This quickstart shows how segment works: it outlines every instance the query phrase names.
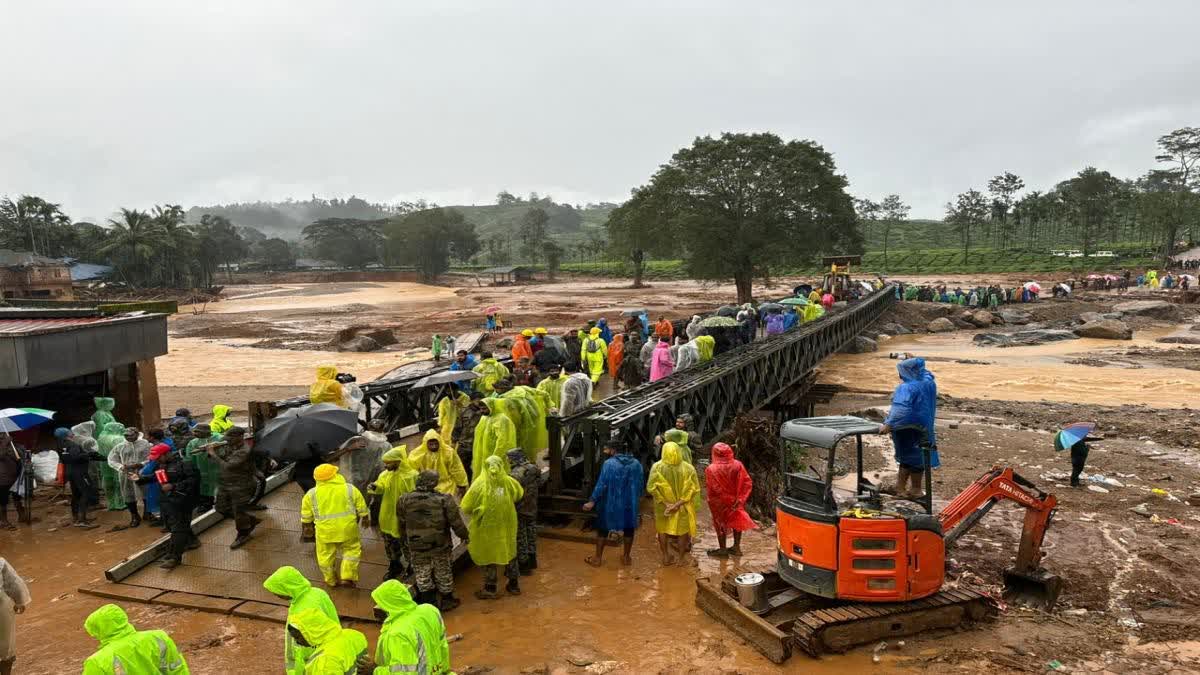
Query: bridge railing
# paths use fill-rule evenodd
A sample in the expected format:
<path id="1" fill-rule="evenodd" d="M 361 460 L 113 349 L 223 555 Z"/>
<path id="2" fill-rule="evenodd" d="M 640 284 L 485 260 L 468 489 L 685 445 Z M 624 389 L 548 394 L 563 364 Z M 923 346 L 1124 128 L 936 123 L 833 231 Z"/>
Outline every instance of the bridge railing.
<path id="1" fill-rule="evenodd" d="M 811 385 L 810 373 L 820 361 L 841 349 L 895 303 L 894 287 L 888 286 L 846 309 L 779 335 L 737 347 L 706 363 L 604 399 L 568 418 L 550 417 L 550 474 L 547 493 L 552 498 L 561 497 L 573 502 L 588 496 L 594 484 L 603 444 L 614 438 L 629 446 L 647 463 L 654 451 L 653 437 L 672 427 L 677 416 L 689 412 L 697 424 L 694 430 L 706 442 L 724 430 L 738 414 L 759 408 L 784 395 L 796 394 L 796 388 Z"/>

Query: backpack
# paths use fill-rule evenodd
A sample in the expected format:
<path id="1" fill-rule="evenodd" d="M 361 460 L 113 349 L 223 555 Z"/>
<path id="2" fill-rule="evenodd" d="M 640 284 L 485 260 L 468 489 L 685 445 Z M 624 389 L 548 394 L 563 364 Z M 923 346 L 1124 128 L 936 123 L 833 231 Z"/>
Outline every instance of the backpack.
<path id="1" fill-rule="evenodd" d="M 586 346 L 586 352 L 590 354 L 592 353 L 596 353 L 600 351 L 599 340 L 588 338 Z"/>

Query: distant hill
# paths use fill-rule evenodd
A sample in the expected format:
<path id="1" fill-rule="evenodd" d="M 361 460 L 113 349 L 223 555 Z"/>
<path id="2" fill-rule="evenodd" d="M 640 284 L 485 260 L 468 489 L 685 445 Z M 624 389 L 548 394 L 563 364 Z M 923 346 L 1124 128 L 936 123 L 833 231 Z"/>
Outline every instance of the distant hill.
<path id="1" fill-rule="evenodd" d="M 939 220 L 929 220 L 915 219 L 900 222 L 892 226 L 889 238 L 889 250 L 915 250 L 954 247 L 959 243 L 959 237 L 951 225 Z M 867 251 L 883 251 L 883 235 L 881 227 L 864 227 L 865 244 Z"/>
<path id="2" fill-rule="evenodd" d="M 316 220 L 334 217 L 364 219 L 386 218 L 408 210 L 434 205 L 421 202 L 392 205 L 372 203 L 356 197 L 326 200 L 315 197 L 306 201 L 260 202 L 207 206 L 194 206 L 187 211 L 187 221 L 196 224 L 204 214 L 223 215 L 236 225 L 255 228 L 270 237 L 278 237 L 288 240 L 300 240 L 302 229 Z M 535 198 L 529 200 L 506 196 L 500 204 L 482 205 L 445 205 L 461 211 L 469 222 L 475 224 L 481 240 L 497 235 L 515 239 L 521 219 L 531 208 L 542 208 L 549 216 L 547 230 L 552 237 L 563 244 L 577 244 L 593 238 L 604 238 L 604 226 L 609 214 L 617 205 L 608 203 L 581 205 L 559 204 L 548 198 Z"/>

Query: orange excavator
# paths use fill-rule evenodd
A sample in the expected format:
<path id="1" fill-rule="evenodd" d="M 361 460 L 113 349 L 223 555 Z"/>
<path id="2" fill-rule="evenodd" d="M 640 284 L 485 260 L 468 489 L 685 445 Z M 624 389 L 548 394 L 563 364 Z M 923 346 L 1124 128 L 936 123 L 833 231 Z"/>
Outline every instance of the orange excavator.
<path id="1" fill-rule="evenodd" d="M 1005 572 L 1005 599 L 1046 608 L 1053 607 L 1061 590 L 1061 580 L 1041 569 L 1042 545 L 1057 504 L 1055 496 L 1043 492 L 1009 468 L 993 467 L 934 515 L 931 472 L 925 471 L 924 494 L 913 498 L 886 495 L 863 474 L 863 435 L 879 434 L 880 425 L 854 416 L 802 418 L 783 424 L 781 438 L 801 448 L 802 457 L 824 455 L 822 468 L 810 463 L 798 472 L 786 464 L 794 449 L 783 452 L 784 493 L 776 500 L 778 555 L 775 571 L 698 580 L 697 602 L 707 613 L 731 627 L 772 660 L 782 663 L 795 647 L 813 656 L 826 651 L 842 651 L 856 645 L 938 628 L 949 628 L 990 616 L 995 610 L 995 600 L 983 592 L 963 588 L 943 589 L 947 550 L 1003 499 L 1027 509 L 1014 566 Z M 838 444 L 852 436 L 855 440 L 856 472 L 836 481 Z M 923 446 L 928 467 L 930 449 Z"/>

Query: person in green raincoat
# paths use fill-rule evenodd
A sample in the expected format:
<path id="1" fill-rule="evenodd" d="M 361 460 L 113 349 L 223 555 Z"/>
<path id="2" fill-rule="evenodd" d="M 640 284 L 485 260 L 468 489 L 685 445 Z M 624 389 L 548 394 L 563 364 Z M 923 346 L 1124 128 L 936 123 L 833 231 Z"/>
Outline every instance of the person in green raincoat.
<path id="1" fill-rule="evenodd" d="M 811 303 L 804 307 L 803 322 L 806 323 L 816 320 L 824 316 L 825 312 L 824 308 L 818 304 Z"/>
<path id="2" fill-rule="evenodd" d="M 307 609 L 315 609 L 334 621 L 338 621 L 338 612 L 325 590 L 316 587 L 295 568 L 291 566 L 283 566 L 270 575 L 263 583 L 263 587 L 274 595 L 289 602 L 288 611 L 288 622 Z M 286 675 L 303 675 L 306 663 L 312 654 L 312 648 L 299 646 L 286 628 L 284 634 L 284 664 Z"/>
<path id="3" fill-rule="evenodd" d="M 288 631 L 299 646 L 313 649 L 303 671 L 304 675 L 344 675 L 355 672 L 370 663 L 369 647 L 365 636 L 357 630 L 342 628 L 339 622 L 326 616 L 320 609 L 308 608 L 288 618 Z"/>
<path id="4" fill-rule="evenodd" d="M 212 432 L 223 436 L 230 429 L 237 425 L 227 417 L 231 411 L 230 406 L 222 404 L 215 404 L 212 409 L 213 416 L 209 423 L 210 428 Z"/>
<path id="5" fill-rule="evenodd" d="M 440 675 L 451 673 L 450 651 L 443 619 L 437 608 L 430 604 L 418 604 L 413 600 L 407 587 L 399 581 L 389 579 L 372 591 L 371 596 L 376 604 L 375 615 L 383 621 L 375 653 L 375 675 L 388 675 L 399 672 L 427 673 Z"/>
<path id="6" fill-rule="evenodd" d="M 678 445 L 674 443 L 667 443 L 663 445 L 662 458 L 651 467 L 646 488 L 654 500 L 655 522 L 663 564 L 668 566 L 675 563 L 677 555 L 682 557 L 689 548 L 691 539 L 696 535 L 696 511 L 695 498 L 700 491 L 697 473 L 691 464 L 683 462 Z"/>
<path id="7" fill-rule="evenodd" d="M 704 363 L 710 361 L 714 358 L 715 348 L 715 338 L 708 335 L 702 335 L 695 338 L 692 342 L 695 344 L 700 356 L 700 363 Z"/>
<path id="8" fill-rule="evenodd" d="M 220 442 L 222 438 L 221 434 L 214 433 L 209 423 L 198 423 L 192 430 L 193 439 L 189 441 L 184 451 L 184 456 L 192 461 L 196 468 L 201 478 L 200 497 L 196 509 L 201 512 L 206 511 L 213 506 L 216 492 L 219 482 L 219 465 L 208 454 L 203 448 L 208 445 Z"/>
<path id="9" fill-rule="evenodd" d="M 530 461 L 536 464 L 538 455 L 549 446 L 549 437 L 546 421 L 550 406 L 550 399 L 547 393 L 528 386 L 514 386 L 511 391 L 503 395 L 503 399 L 520 400 L 524 409 L 523 424 L 518 427 L 518 444 L 511 447 L 521 447 Z"/>
<path id="10" fill-rule="evenodd" d="M 512 403 L 504 399 L 490 398 L 476 401 L 472 403 L 485 413 L 480 419 L 475 430 L 472 460 L 472 476 L 477 477 L 483 472 L 486 459 L 495 455 L 503 459 L 505 474 L 509 469 L 505 453 L 510 449 L 517 446 L 517 429 L 511 418 L 505 412 Z"/>
<path id="11" fill-rule="evenodd" d="M 82 675 L 139 675 L 144 674 L 167 675 L 189 675 L 190 671 L 184 658 L 168 634 L 160 630 L 137 631 L 129 622 L 127 615 L 121 607 L 110 603 L 102 606 L 90 614 L 84 622 L 86 632 L 99 642 L 101 648 L 83 662 Z"/>
<path id="12" fill-rule="evenodd" d="M 460 414 L 470 403 L 470 397 L 456 387 L 452 386 L 448 388 L 448 393 L 437 402 L 438 426 L 441 436 L 441 442 L 443 446 L 452 450 L 457 450 L 452 441 L 453 431 Z"/>
<path id="13" fill-rule="evenodd" d="M 108 511 L 121 511 L 126 509 L 126 504 L 121 487 L 121 477 L 114 468 L 106 461 L 100 466 L 102 488 L 105 495 Z M 103 427 L 97 437 L 97 451 L 107 459 L 113 448 L 124 441 L 124 425 L 115 421 L 107 424 Z"/>
<path id="14" fill-rule="evenodd" d="M 486 351 L 481 354 L 482 358 L 481 362 L 471 370 L 479 375 L 472 383 L 476 390 L 486 395 L 493 393 L 495 384 L 509 376 L 510 372 L 508 368 L 499 362 L 490 351 Z"/>
<path id="15" fill-rule="evenodd" d="M 392 448 L 381 457 L 384 469 L 372 484 L 368 488 L 368 494 L 371 504 L 372 522 L 382 534 L 389 563 L 386 579 L 400 578 L 408 567 L 408 556 L 400 535 L 396 505 L 400 496 L 413 491 L 418 472 L 408 460 L 406 445 Z"/>
<path id="16" fill-rule="evenodd" d="M 96 410 L 91 417 L 91 421 L 95 423 L 95 429 L 100 432 L 109 424 L 117 421 L 113 413 L 115 406 L 115 399 L 106 397 L 96 397 L 93 399 Z"/>
<path id="17" fill-rule="evenodd" d="M 468 550 L 474 563 L 482 568 L 484 575 L 484 584 L 482 589 L 476 591 L 475 596 L 480 599 L 497 599 L 497 580 L 500 568 L 505 566 L 516 556 L 517 516 L 515 504 L 523 497 L 524 492 L 520 483 L 507 474 L 504 460 L 493 455 L 484 462 L 484 471 L 477 476 L 461 502 L 462 511 L 470 518 L 468 525 L 469 537 Z"/>

